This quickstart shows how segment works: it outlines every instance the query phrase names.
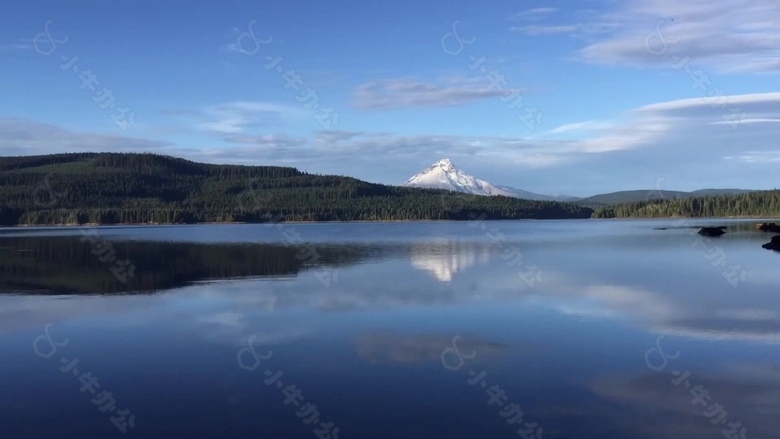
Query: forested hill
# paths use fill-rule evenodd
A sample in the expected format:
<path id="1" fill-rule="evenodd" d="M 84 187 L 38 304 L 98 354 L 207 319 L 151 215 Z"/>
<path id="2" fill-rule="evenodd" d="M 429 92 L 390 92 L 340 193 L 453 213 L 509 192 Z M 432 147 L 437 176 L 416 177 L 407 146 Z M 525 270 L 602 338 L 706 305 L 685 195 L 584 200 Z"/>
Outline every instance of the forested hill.
<path id="1" fill-rule="evenodd" d="M 686 217 L 775 217 L 780 216 L 780 189 L 771 191 L 761 191 L 732 195 L 706 196 L 683 199 L 663 200 L 655 200 L 622 204 L 598 209 L 593 213 L 593 218 L 619 218 Z"/>
<path id="2" fill-rule="evenodd" d="M 709 196 L 730 195 L 754 192 L 753 190 L 735 189 L 705 189 L 689 192 L 652 189 L 646 190 L 632 190 L 615 192 L 596 195 L 576 200 L 576 204 L 596 209 L 609 206 L 653 200 L 662 199 L 671 200 Z"/>
<path id="3" fill-rule="evenodd" d="M 166 156 L 147 154 L 80 153 L 22 157 L 0 157 L 0 225 L 38 225 L 72 223 L 97 223 L 102 224 L 135 223 L 252 222 L 264 222 L 274 220 L 300 221 L 406 220 L 467 219 L 482 216 L 491 219 L 528 219 L 589 218 L 593 210 L 566 203 L 534 201 L 503 197 L 474 196 L 443 191 L 399 187 L 374 184 L 347 177 L 306 174 L 293 168 L 261 166 L 209 165 Z"/>

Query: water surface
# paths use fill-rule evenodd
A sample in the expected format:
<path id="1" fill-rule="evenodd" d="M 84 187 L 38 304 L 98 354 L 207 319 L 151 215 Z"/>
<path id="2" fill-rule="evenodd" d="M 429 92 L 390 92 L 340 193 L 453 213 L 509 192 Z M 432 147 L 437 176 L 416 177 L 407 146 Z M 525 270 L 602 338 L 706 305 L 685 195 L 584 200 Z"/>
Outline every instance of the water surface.
<path id="1" fill-rule="evenodd" d="M 585 221 L 543 221 L 164 226 L 0 230 L 0 390 L 0 425 L 9 439 L 120 437 L 123 421 L 128 435 L 149 438 L 273 437 L 286 438 L 511 438 L 721 438 L 744 427 L 747 438 L 777 437 L 780 402 L 780 283 L 780 255 L 760 248 L 770 238 L 749 223 L 723 220 Z M 718 239 L 702 240 L 691 226 L 729 224 L 729 233 Z M 87 386 L 89 372 L 101 388 Z"/>

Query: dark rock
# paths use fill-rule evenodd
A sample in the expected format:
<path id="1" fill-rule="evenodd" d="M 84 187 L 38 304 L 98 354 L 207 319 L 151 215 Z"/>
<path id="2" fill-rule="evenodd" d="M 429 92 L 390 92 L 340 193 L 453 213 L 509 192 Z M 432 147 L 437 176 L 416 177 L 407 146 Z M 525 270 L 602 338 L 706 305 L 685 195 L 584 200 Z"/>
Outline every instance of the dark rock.
<path id="1" fill-rule="evenodd" d="M 762 247 L 765 249 L 776 251 L 780 252 L 780 236 L 774 236 L 769 243 L 763 245 Z"/>
<path id="2" fill-rule="evenodd" d="M 719 227 L 702 227 L 698 232 L 698 234 L 711 237 L 717 237 L 722 235 L 726 233 L 724 225 Z"/>
<path id="3" fill-rule="evenodd" d="M 776 233 L 780 233 L 780 226 L 775 223 L 763 223 L 759 224 L 756 224 L 756 228 L 762 231 Z"/>

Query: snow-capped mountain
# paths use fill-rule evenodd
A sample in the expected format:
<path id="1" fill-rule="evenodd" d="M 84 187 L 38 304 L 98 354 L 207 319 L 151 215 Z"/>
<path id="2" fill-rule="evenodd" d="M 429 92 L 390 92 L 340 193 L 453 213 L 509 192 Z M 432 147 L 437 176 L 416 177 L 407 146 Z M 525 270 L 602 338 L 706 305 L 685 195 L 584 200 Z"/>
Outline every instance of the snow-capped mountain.
<path id="1" fill-rule="evenodd" d="M 500 195 L 518 198 L 536 200 L 563 200 L 570 199 L 570 197 L 539 194 L 526 191 L 506 186 L 497 186 L 491 183 L 472 176 L 456 168 L 449 159 L 444 159 L 435 163 L 420 173 L 406 181 L 402 186 L 425 188 L 441 189 L 477 195 Z"/>
<path id="2" fill-rule="evenodd" d="M 449 159 L 444 159 L 435 163 L 425 170 L 406 181 L 402 186 L 440 189 L 480 195 L 497 195 L 512 196 L 510 193 L 484 180 L 478 179 L 456 168 Z"/>

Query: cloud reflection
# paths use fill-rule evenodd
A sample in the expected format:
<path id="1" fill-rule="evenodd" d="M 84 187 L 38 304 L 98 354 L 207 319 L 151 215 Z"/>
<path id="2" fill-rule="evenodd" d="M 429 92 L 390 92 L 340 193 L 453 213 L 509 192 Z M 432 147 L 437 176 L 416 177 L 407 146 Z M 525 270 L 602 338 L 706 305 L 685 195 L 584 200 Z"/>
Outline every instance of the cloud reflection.
<path id="1" fill-rule="evenodd" d="M 359 336 L 355 343 L 358 355 L 363 359 L 371 363 L 380 364 L 414 364 L 441 361 L 442 351 L 452 345 L 452 336 L 433 334 L 402 334 L 394 332 L 382 332 Z M 472 337 L 464 336 L 458 340 L 458 346 L 461 351 L 470 355 L 474 351 L 480 359 L 498 354 L 510 348 L 506 345 Z"/>
<path id="2" fill-rule="evenodd" d="M 669 260 L 674 237 L 666 234 L 664 239 L 641 255 L 663 254 L 664 259 L 636 261 L 633 254 L 615 245 L 591 258 L 568 257 L 553 243 L 518 243 L 545 271 L 544 282 L 529 289 L 486 242 L 449 239 L 409 242 L 355 243 L 347 245 L 318 244 L 323 264 L 340 267 L 340 280 L 327 289 L 295 257 L 295 249 L 289 246 L 261 244 L 249 246 L 223 244 L 147 243 L 117 244 L 117 248 L 131 252 L 138 267 L 139 288 L 149 291 L 170 290 L 213 303 L 212 315 L 197 324 L 237 336 L 250 335 L 234 329 L 264 314 L 279 313 L 296 308 L 332 312 L 352 312 L 356 310 L 495 304 L 549 308 L 563 315 L 586 319 L 610 319 L 651 332 L 709 340 L 736 340 L 780 344 L 780 301 L 773 292 L 780 279 L 769 275 L 773 260 L 758 252 L 764 265 L 754 264 L 751 273 L 763 273 L 760 283 L 746 283 L 736 291 L 715 272 L 705 272 L 713 282 L 704 284 L 696 267 L 710 268 L 703 258 L 677 268 L 678 260 Z M 111 293 L 100 288 L 111 275 L 74 238 L 26 237 L 7 242 L 35 250 L 31 252 L 5 252 L 0 285 L 10 285 L 16 293 L 24 285 L 32 285 L 37 293 L 56 294 L 61 285 L 94 293 Z M 133 313 L 135 308 L 164 308 L 170 304 L 153 296 L 131 300 L 127 297 L 97 297 L 69 296 L 68 300 L 38 298 L 26 295 L 0 297 L 0 330 L 82 316 Z M 665 270 L 676 282 L 666 282 L 658 274 Z M 723 245 L 741 245 L 736 237 Z M 207 284 L 187 285 L 209 279 Z"/>
<path id="3" fill-rule="evenodd" d="M 723 405 L 727 413 L 728 422 L 741 422 L 747 429 L 747 437 L 756 439 L 777 437 L 777 416 L 780 412 L 780 370 L 776 365 L 764 364 L 743 365 L 737 372 L 724 376 L 691 374 L 691 385 L 700 385 L 709 391 L 711 399 L 706 406 L 693 404 L 691 392 L 681 385 L 671 384 L 672 374 L 651 373 L 633 377 L 613 376 L 594 380 L 591 384 L 591 390 L 600 397 L 615 402 L 634 411 L 638 415 L 625 418 L 609 417 L 610 421 L 616 422 L 615 429 L 635 435 L 641 431 L 641 437 L 654 438 L 682 437 L 697 439 L 724 437 L 722 431 L 727 425 L 713 425 L 703 412 L 716 403 Z"/>

